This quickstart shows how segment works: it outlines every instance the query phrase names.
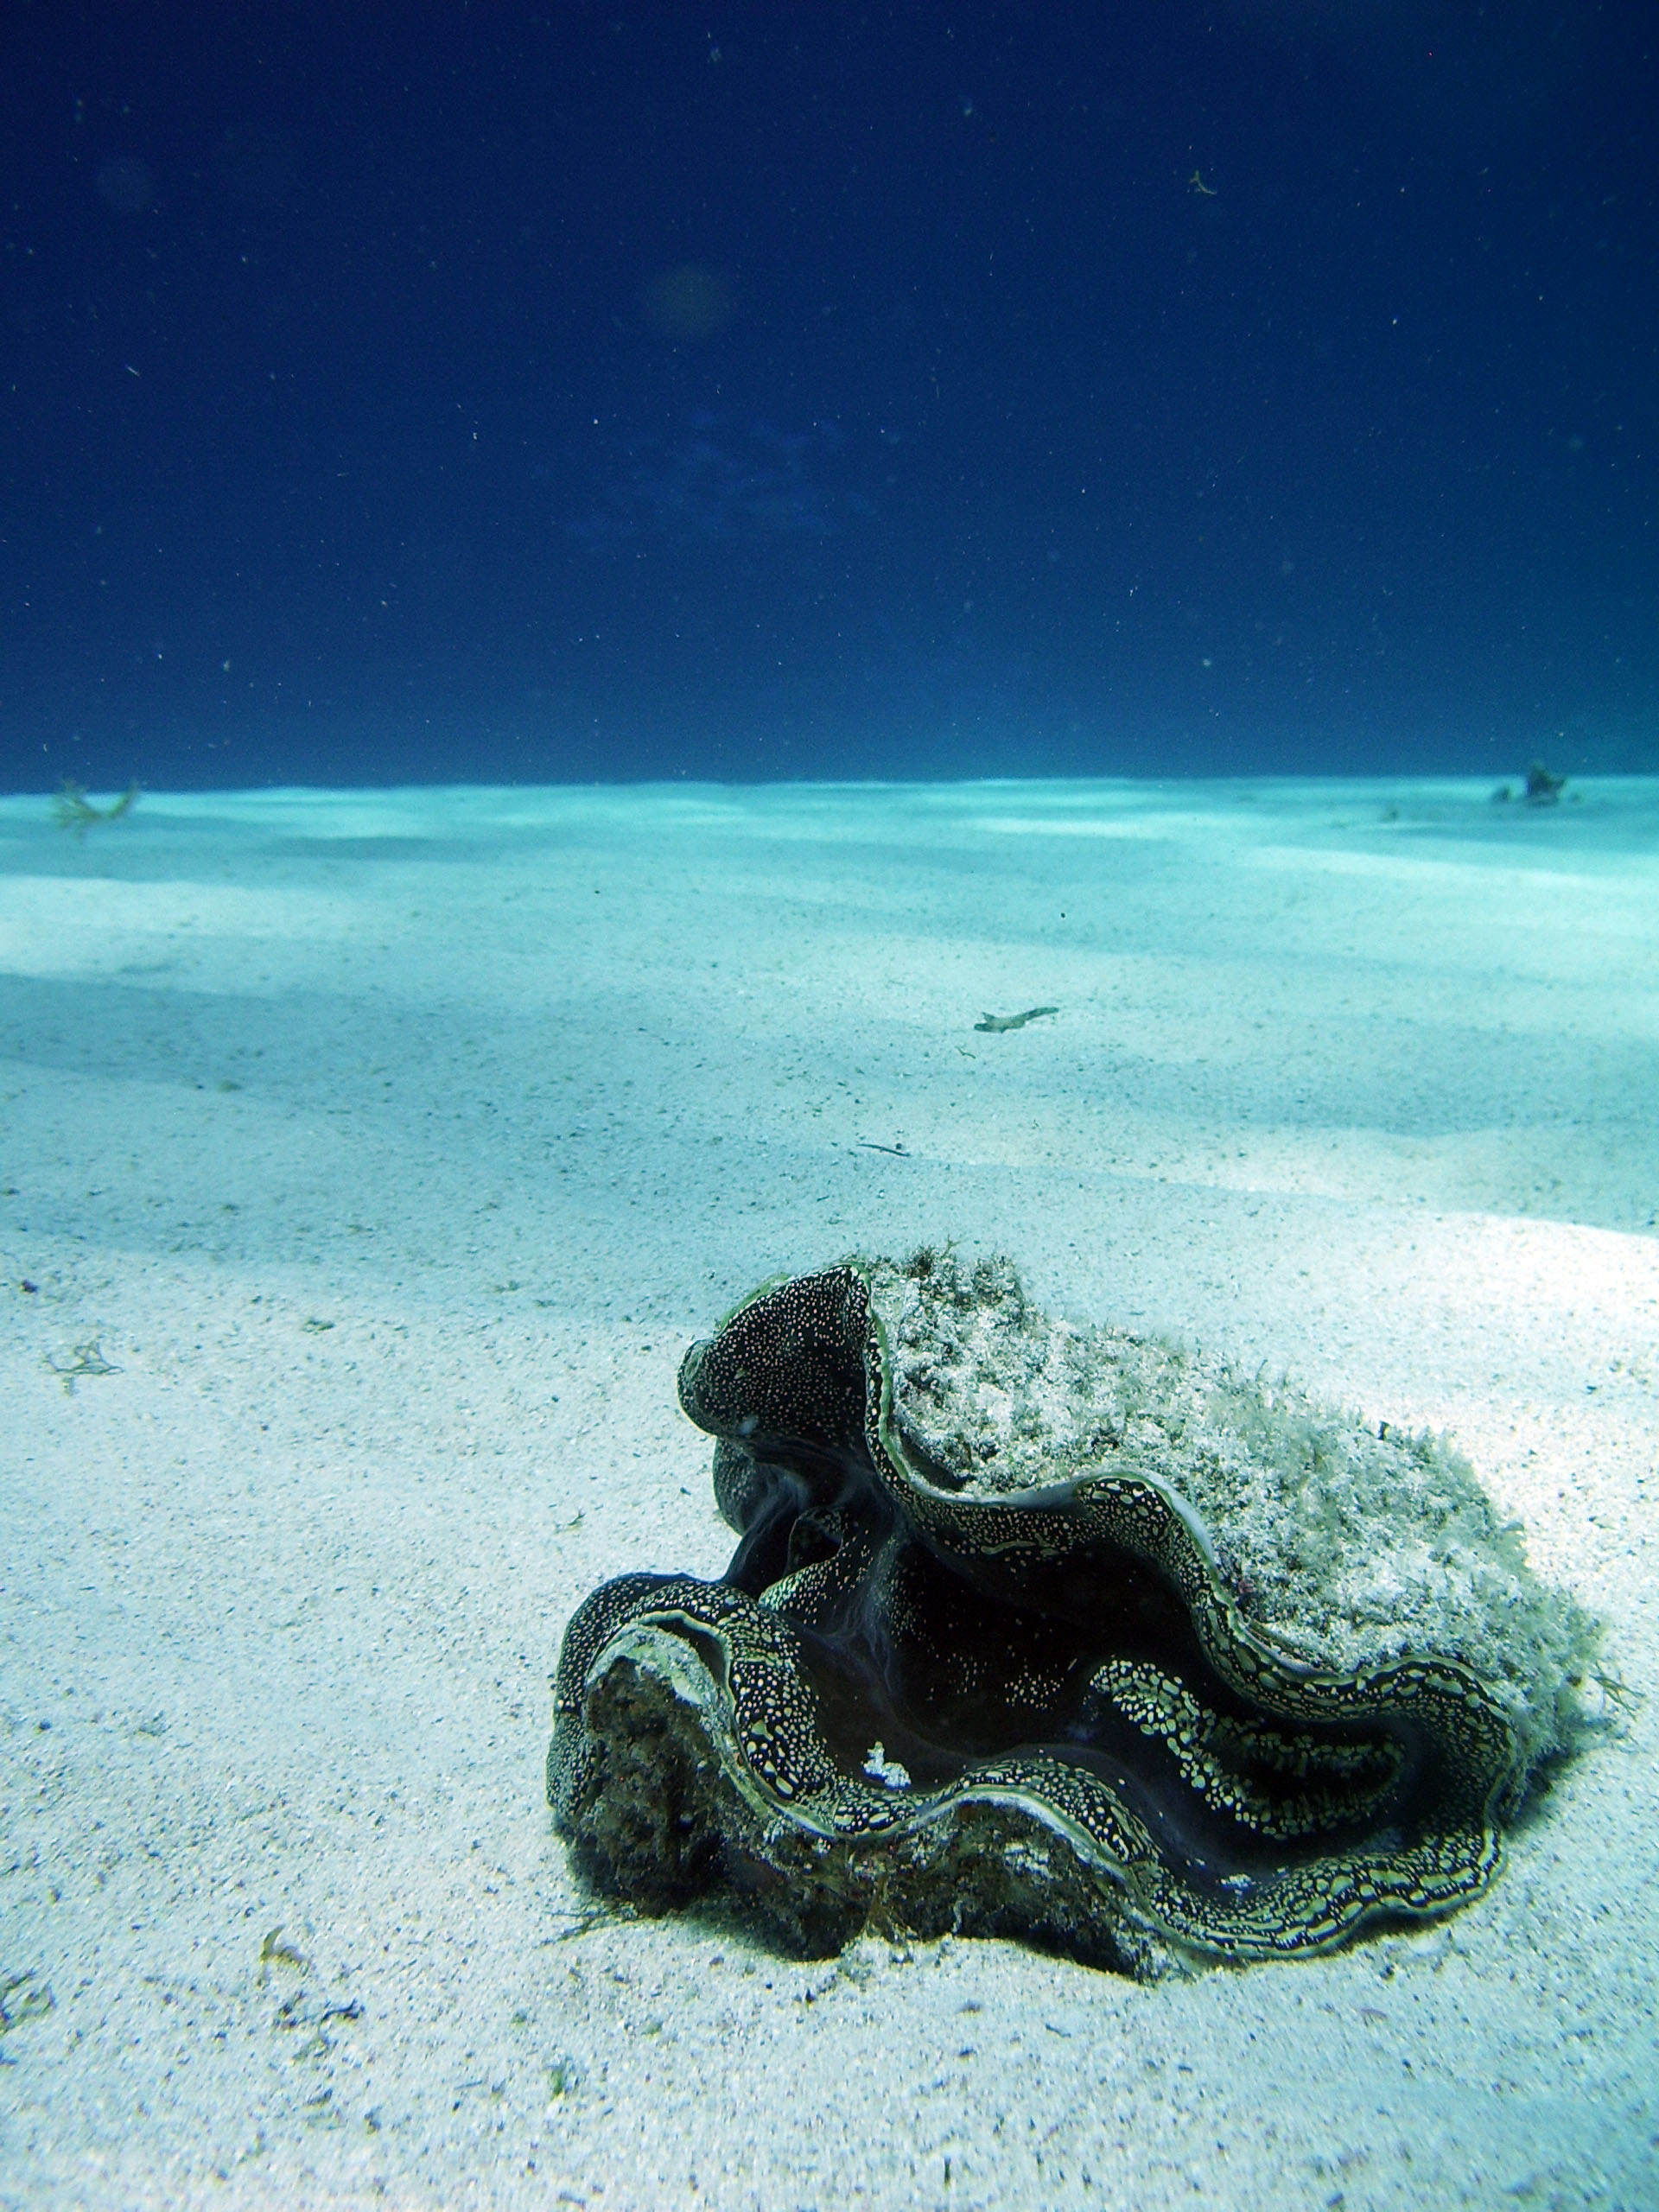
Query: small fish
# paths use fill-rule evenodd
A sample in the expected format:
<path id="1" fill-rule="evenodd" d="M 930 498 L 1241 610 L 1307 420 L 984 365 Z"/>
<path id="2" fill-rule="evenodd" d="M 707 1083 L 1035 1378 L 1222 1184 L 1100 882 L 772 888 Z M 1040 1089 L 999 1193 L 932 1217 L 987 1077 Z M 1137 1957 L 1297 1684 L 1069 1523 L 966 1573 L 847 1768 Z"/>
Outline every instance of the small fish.
<path id="1" fill-rule="evenodd" d="M 1009 1015 L 998 1015 L 987 1012 L 974 1027 L 977 1033 L 999 1033 L 1019 1029 L 1035 1019 L 1056 1015 L 1059 1009 L 1052 1006 L 1042 1006 Z"/>

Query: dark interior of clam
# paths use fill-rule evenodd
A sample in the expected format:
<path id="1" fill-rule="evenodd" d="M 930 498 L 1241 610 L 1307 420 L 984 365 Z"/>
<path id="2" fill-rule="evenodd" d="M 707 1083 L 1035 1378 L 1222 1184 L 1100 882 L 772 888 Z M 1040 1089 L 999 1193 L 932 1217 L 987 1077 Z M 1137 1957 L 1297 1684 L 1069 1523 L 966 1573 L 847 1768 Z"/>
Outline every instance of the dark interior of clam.
<path id="1" fill-rule="evenodd" d="M 1382 1827 L 1393 1840 L 1419 1835 L 1447 1789 L 1444 1745 L 1397 1713 L 1357 1725 L 1293 1721 L 1279 1729 L 1208 1663 L 1179 1593 L 1122 1548 L 1096 1541 L 1067 1553 L 949 1554 L 906 1529 L 866 1457 L 773 1445 L 772 1457 L 722 1444 L 716 1457 L 721 1504 L 741 1511 L 742 1540 L 724 1578 L 794 1628 L 824 1745 L 848 1779 L 932 1791 L 960 1780 L 977 1763 L 1021 1754 L 1053 1759 L 1092 1774 L 1155 1835 L 1160 1853 L 1200 1890 L 1274 1872 L 1292 1858 L 1357 1842 Z"/>

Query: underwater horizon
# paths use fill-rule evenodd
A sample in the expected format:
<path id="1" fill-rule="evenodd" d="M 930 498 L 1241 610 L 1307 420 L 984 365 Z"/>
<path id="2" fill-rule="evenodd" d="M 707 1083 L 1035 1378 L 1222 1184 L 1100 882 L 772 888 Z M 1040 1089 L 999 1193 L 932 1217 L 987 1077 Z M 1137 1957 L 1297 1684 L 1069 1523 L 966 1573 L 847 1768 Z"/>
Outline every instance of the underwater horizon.
<path id="1" fill-rule="evenodd" d="M 1653 2212 L 1659 2204 L 1659 9 L 1590 0 L 1172 0 L 1147 5 L 632 0 L 9 0 L 0 48 L 0 2212 Z"/>

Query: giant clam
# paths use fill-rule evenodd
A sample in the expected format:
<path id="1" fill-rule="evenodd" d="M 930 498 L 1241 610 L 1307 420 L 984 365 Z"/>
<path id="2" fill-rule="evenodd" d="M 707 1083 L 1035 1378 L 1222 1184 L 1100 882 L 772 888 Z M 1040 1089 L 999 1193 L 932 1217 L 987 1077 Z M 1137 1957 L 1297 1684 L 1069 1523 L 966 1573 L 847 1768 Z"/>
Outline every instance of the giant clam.
<path id="1" fill-rule="evenodd" d="M 1052 1320 L 1030 1305 L 1012 1264 L 927 1250 L 902 1263 L 859 1258 L 760 1289 L 683 1358 L 679 1395 L 689 1418 L 714 1436 L 715 1499 L 741 1540 L 723 1577 L 630 1573 L 594 1592 L 569 1623 L 559 1663 L 547 1789 L 559 1826 L 596 1885 L 657 1911 L 722 1890 L 791 1951 L 828 1954 L 861 1929 L 1014 1936 L 1147 1976 L 1182 1960 L 1287 1957 L 1329 1950 L 1370 1924 L 1440 1915 L 1481 1895 L 1500 1863 L 1502 1833 L 1540 1764 L 1573 1747 L 1593 1668 L 1594 1626 L 1569 1599 L 1541 1585 L 1459 1455 L 1152 1338 Z"/>

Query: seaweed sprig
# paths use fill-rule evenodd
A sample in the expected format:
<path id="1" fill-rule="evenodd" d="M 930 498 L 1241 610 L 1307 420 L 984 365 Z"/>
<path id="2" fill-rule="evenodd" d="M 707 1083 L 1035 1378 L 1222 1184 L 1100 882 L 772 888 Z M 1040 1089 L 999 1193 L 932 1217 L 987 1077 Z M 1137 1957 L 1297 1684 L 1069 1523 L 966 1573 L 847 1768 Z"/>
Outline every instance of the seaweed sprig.
<path id="1" fill-rule="evenodd" d="M 42 1354 L 42 1363 L 62 1379 L 66 1396 L 74 1396 L 76 1378 L 118 1374 L 123 1371 L 106 1359 L 98 1341 L 94 1340 L 74 1346 L 72 1358 L 67 1362 L 55 1359 L 49 1351 Z"/>
<path id="2" fill-rule="evenodd" d="M 84 785 L 67 779 L 60 784 L 53 803 L 54 821 L 60 829 L 73 832 L 78 839 L 84 839 L 88 828 L 94 824 L 117 820 L 129 814 L 137 804 L 141 788 L 136 780 L 130 782 L 124 794 L 105 807 L 99 807 L 90 799 Z"/>

